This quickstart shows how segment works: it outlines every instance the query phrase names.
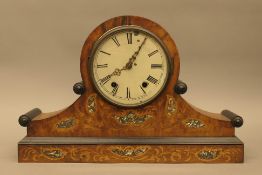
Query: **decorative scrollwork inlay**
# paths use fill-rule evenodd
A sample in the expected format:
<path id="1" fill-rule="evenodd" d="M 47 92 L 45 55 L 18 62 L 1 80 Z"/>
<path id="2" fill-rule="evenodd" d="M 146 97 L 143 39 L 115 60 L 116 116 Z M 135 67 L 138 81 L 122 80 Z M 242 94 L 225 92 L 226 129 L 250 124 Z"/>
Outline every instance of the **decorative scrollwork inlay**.
<path id="1" fill-rule="evenodd" d="M 206 160 L 212 160 L 217 158 L 219 154 L 219 151 L 215 150 L 203 150 L 201 151 L 197 154 L 199 159 Z"/>
<path id="2" fill-rule="evenodd" d="M 19 145 L 19 160 L 23 162 L 46 162 L 50 162 L 60 160 L 63 162 L 99 162 L 103 163 L 108 162 L 122 162 L 153 163 L 190 163 L 203 162 L 208 163 L 219 162 L 221 163 L 232 162 L 230 163 L 243 161 L 243 145 L 207 145 L 204 147 L 201 145 L 187 145 L 189 146 L 181 145 L 172 146 L 166 145 L 104 145 L 99 145 L 59 145 L 55 146 L 25 145 Z"/>
<path id="3" fill-rule="evenodd" d="M 172 96 L 168 95 L 167 98 L 167 104 L 166 108 L 167 112 L 167 115 L 170 116 L 176 112 L 176 107 L 175 98 Z"/>
<path id="4" fill-rule="evenodd" d="M 96 94 L 92 94 L 94 95 L 90 95 L 87 100 L 87 104 L 88 112 L 90 113 L 94 113 L 96 110 Z"/>
<path id="5" fill-rule="evenodd" d="M 74 124 L 74 119 L 72 118 L 68 118 L 70 119 L 65 119 L 67 120 L 62 121 L 59 123 L 57 123 L 57 128 L 69 128 L 73 126 Z"/>
<path id="6" fill-rule="evenodd" d="M 131 157 L 138 156 L 143 154 L 149 149 L 146 147 L 140 147 L 136 148 L 128 146 L 129 147 L 123 148 L 113 148 L 111 151 L 111 152 L 120 156 L 124 156 Z"/>
<path id="7" fill-rule="evenodd" d="M 189 119 L 185 121 L 185 126 L 191 128 L 200 128 L 206 126 L 199 120 L 193 119 Z"/>
<path id="8" fill-rule="evenodd" d="M 57 149 L 46 149 L 42 150 L 43 155 L 47 158 L 52 160 L 59 159 L 63 158 L 64 156 L 63 152 L 61 151 L 63 150 Z"/>
<path id="9" fill-rule="evenodd" d="M 126 115 L 120 116 L 114 116 L 114 117 L 119 123 L 124 124 L 141 124 L 145 122 L 147 120 L 151 118 L 152 118 L 152 116 L 147 114 L 145 115 L 140 115 L 142 116 L 137 115 L 132 112 L 130 112 Z"/>

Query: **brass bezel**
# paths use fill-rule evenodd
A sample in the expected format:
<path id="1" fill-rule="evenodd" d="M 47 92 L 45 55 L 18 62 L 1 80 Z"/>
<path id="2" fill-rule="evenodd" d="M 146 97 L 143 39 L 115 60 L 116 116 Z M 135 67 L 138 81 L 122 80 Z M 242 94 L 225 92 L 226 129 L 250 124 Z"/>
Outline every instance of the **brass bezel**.
<path id="1" fill-rule="evenodd" d="M 102 97 L 104 99 L 108 102 L 112 104 L 120 107 L 124 107 L 131 108 L 143 106 L 150 103 L 155 99 L 163 92 L 167 85 L 170 78 L 170 77 L 173 67 L 170 56 L 168 50 L 163 42 L 153 33 L 139 26 L 135 25 L 125 25 L 121 26 L 118 26 L 109 30 L 106 32 L 101 36 L 99 38 L 94 44 L 92 48 L 91 53 L 89 57 L 88 62 L 89 74 L 91 78 L 91 81 L 96 90 Z M 94 54 L 95 54 L 100 43 L 105 39 L 118 32 L 122 30 L 138 30 L 151 36 L 156 39 L 157 42 L 159 43 L 167 57 L 167 76 L 165 80 L 164 84 L 156 94 L 149 99 L 142 103 L 138 104 L 131 104 L 133 105 L 127 104 L 117 103 L 116 101 L 111 98 L 107 97 L 100 89 L 95 80 L 94 75 L 93 68 Z"/>

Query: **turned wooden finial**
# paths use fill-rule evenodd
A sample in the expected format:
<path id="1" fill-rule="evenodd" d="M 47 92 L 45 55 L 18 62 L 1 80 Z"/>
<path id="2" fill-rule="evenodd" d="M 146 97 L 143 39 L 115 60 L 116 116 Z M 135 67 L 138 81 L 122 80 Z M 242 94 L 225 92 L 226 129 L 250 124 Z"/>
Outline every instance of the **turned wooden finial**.
<path id="1" fill-rule="evenodd" d="M 75 83 L 73 87 L 73 90 L 76 94 L 81 95 L 85 92 L 85 87 L 83 83 L 84 82 L 77 82 L 79 83 Z"/>
<path id="2" fill-rule="evenodd" d="M 182 94 L 186 93 L 187 89 L 187 87 L 186 83 L 185 83 L 180 80 L 178 80 L 174 88 L 174 91 L 178 94 Z"/>
<path id="3" fill-rule="evenodd" d="M 34 118 L 43 112 L 38 108 L 35 108 L 31 110 L 25 114 L 24 114 L 20 116 L 18 121 L 20 125 L 24 127 L 28 126 L 28 125 L 32 120 Z"/>
<path id="4" fill-rule="evenodd" d="M 236 114 L 231 111 L 227 110 L 224 110 L 220 113 L 225 116 L 232 121 L 231 122 L 231 123 L 233 127 L 241 127 L 243 124 L 243 118 L 240 116 Z"/>

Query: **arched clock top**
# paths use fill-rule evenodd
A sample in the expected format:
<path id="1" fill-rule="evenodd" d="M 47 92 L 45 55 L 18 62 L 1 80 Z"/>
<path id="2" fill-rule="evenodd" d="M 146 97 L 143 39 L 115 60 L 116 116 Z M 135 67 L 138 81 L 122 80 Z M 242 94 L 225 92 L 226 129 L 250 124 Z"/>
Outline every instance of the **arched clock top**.
<path id="1" fill-rule="evenodd" d="M 171 68 L 170 73 L 169 80 L 166 86 L 165 91 L 166 93 L 173 94 L 173 88 L 177 81 L 179 74 L 179 57 L 177 49 L 175 43 L 167 31 L 158 24 L 148 19 L 140 17 L 134 16 L 122 16 L 110 19 L 103 23 L 93 30 L 86 40 L 84 45 L 82 49 L 81 58 L 81 74 L 85 87 L 91 92 L 96 92 L 90 76 L 89 63 L 90 56 L 92 56 L 92 51 L 99 40 L 104 34 L 116 28 L 126 26 L 136 26 L 149 32 L 156 36 L 163 44 L 166 49 Z"/>

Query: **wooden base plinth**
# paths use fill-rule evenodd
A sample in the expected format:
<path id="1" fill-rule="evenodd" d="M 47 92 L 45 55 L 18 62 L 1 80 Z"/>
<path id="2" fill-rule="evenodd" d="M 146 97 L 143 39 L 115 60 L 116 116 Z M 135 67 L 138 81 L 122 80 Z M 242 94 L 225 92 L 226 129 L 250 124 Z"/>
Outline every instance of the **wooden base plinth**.
<path id="1" fill-rule="evenodd" d="M 242 142 L 236 137 L 173 137 L 159 138 L 155 137 L 141 138 L 106 138 L 84 137 L 26 137 L 18 143 L 18 162 L 50 162 L 81 163 L 239 163 L 243 162 L 244 146 Z"/>

